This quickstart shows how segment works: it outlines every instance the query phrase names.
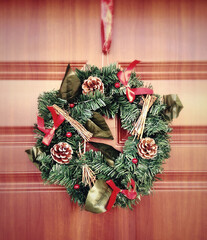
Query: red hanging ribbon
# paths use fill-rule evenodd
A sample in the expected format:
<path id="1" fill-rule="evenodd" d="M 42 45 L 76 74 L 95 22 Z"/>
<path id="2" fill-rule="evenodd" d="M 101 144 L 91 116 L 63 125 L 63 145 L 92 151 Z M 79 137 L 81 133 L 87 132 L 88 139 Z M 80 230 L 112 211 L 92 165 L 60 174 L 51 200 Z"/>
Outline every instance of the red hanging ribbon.
<path id="1" fill-rule="evenodd" d="M 111 187 L 113 191 L 108 202 L 107 207 L 106 205 L 106 210 L 109 211 L 112 207 L 114 204 L 116 200 L 116 198 L 118 194 L 118 193 L 122 193 L 123 194 L 129 199 L 135 199 L 137 196 L 137 194 L 134 180 L 132 178 L 130 182 L 129 182 L 127 187 L 129 188 L 131 184 L 132 188 L 131 190 L 122 190 L 117 187 L 113 181 L 114 180 L 109 180 L 105 182 Z"/>
<path id="2" fill-rule="evenodd" d="M 109 52 L 111 43 L 112 35 L 113 14 L 113 12 L 114 5 L 113 4 L 113 0 L 101 0 L 101 31 L 102 47 L 102 51 L 105 55 L 106 54 Z"/>
<path id="3" fill-rule="evenodd" d="M 130 103 L 131 101 L 131 103 L 135 100 L 135 96 L 138 95 L 149 94 L 153 94 L 153 90 L 148 88 L 130 88 L 128 84 L 130 78 L 131 72 L 133 69 L 140 61 L 136 60 L 134 60 L 127 68 L 125 71 L 126 72 L 120 71 L 117 74 L 119 80 L 126 88 L 126 95 Z"/>
<path id="4" fill-rule="evenodd" d="M 45 135 L 42 141 L 42 143 L 48 146 L 49 146 L 50 142 L 51 142 L 54 135 L 55 131 L 62 123 L 65 119 L 61 114 L 58 115 L 53 107 L 49 106 L 47 107 L 49 110 L 51 112 L 54 123 L 53 127 L 50 129 L 45 129 L 44 120 L 44 119 L 38 116 L 37 119 L 38 129 L 43 132 L 45 133 Z"/>

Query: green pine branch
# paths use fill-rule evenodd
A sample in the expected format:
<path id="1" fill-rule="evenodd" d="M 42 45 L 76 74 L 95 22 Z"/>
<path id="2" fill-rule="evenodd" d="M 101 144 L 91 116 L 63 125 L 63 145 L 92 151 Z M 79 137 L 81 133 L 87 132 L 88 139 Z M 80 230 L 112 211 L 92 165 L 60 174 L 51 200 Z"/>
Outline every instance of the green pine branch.
<path id="1" fill-rule="evenodd" d="M 40 169 L 42 173 L 42 177 L 47 183 L 65 186 L 72 200 L 80 205 L 84 205 L 89 189 L 90 188 L 82 183 L 82 168 L 83 164 L 87 164 L 95 173 L 97 179 L 107 180 L 112 179 L 117 186 L 121 189 L 127 189 L 127 185 L 131 178 L 135 180 L 138 197 L 134 200 L 129 200 L 122 194 L 118 194 L 116 201 L 116 205 L 123 207 L 127 207 L 132 208 L 134 204 L 140 201 L 140 196 L 149 194 L 153 184 L 157 179 L 156 175 L 162 172 L 162 165 L 169 156 L 170 151 L 169 136 L 170 128 L 164 114 L 165 106 L 162 102 L 160 96 L 156 95 L 157 99 L 148 112 L 144 130 L 143 137 L 149 137 L 153 138 L 158 146 L 158 151 L 156 156 L 150 160 L 143 159 L 138 155 L 137 148 L 139 141 L 132 136 L 125 143 L 122 153 L 115 159 L 113 167 L 109 166 L 101 152 L 92 150 L 88 151 L 79 158 L 79 142 L 82 147 L 82 139 L 74 128 L 65 120 L 57 129 L 49 146 L 44 145 L 42 142 L 45 134 L 39 130 L 35 124 L 36 139 L 37 138 L 36 146 L 41 148 L 43 153 L 38 156 L 38 162 L 40 162 Z M 97 91 L 87 95 L 80 95 L 74 99 L 75 107 L 70 109 L 68 101 L 59 98 L 59 91 L 52 91 L 41 94 L 38 99 L 38 113 L 44 120 L 46 128 L 52 128 L 54 123 L 51 115 L 47 107 L 55 104 L 69 112 L 69 115 L 84 125 L 88 119 L 92 117 L 94 111 L 101 113 L 109 118 L 114 118 L 118 113 L 121 120 L 121 127 L 129 131 L 132 129 L 134 122 L 138 120 L 142 109 L 142 101 L 141 96 L 137 96 L 133 103 L 130 104 L 126 96 L 126 90 L 121 83 L 121 88 L 115 88 L 114 84 L 119 81 L 117 74 L 120 70 L 113 64 L 100 69 L 95 66 L 86 66 L 86 70 L 76 70 L 76 73 L 81 83 L 90 76 L 94 76 L 98 77 L 103 81 L 104 87 L 104 94 Z M 53 160 L 50 154 L 50 148 L 60 142 L 67 142 L 73 147 L 73 157 L 68 165 L 60 165 Z M 129 85 L 133 88 L 139 87 L 143 87 L 144 83 L 137 77 L 134 71 L 130 77 Z M 133 158 L 138 158 L 138 164 L 131 163 Z M 80 189 L 73 189 L 76 182 L 80 185 Z M 68 138 L 65 134 L 71 131 L 72 137 Z"/>

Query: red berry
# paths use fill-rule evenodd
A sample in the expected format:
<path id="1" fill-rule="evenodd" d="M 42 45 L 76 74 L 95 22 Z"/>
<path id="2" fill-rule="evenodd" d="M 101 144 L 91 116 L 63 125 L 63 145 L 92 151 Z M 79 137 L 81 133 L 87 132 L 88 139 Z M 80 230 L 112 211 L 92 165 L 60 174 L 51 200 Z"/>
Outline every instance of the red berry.
<path id="1" fill-rule="evenodd" d="M 69 106 L 71 108 L 72 108 L 76 105 L 74 103 L 70 103 Z"/>
<path id="2" fill-rule="evenodd" d="M 118 82 L 117 83 L 116 82 L 114 86 L 116 87 L 114 88 L 120 88 L 120 83 Z"/>
<path id="3" fill-rule="evenodd" d="M 74 186 L 74 190 L 75 188 L 76 190 L 80 188 L 80 185 L 79 184 L 75 184 Z"/>
<path id="4" fill-rule="evenodd" d="M 138 159 L 134 158 L 132 159 L 132 163 L 137 164 L 138 163 Z"/>
<path id="5" fill-rule="evenodd" d="M 72 133 L 71 132 L 67 132 L 66 135 L 68 138 L 72 137 Z"/>

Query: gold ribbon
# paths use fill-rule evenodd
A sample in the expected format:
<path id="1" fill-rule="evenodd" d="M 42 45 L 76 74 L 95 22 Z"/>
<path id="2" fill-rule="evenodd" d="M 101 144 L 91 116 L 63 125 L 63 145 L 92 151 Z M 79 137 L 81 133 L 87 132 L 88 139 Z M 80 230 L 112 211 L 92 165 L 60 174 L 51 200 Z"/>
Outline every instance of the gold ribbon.
<path id="1" fill-rule="evenodd" d="M 61 98 L 67 100 L 68 102 L 72 102 L 74 98 L 80 94 L 81 92 L 81 82 L 80 80 L 75 73 L 76 72 L 73 72 L 69 64 L 68 65 L 65 74 L 64 78 L 63 78 L 59 92 L 60 99 Z"/>
<path id="2" fill-rule="evenodd" d="M 177 94 L 171 94 L 167 95 L 164 95 L 163 97 L 163 101 L 166 105 L 165 115 L 166 115 L 169 121 L 171 121 L 173 119 L 178 117 L 179 115 L 179 114 L 183 108 L 183 105 Z"/>
<path id="3" fill-rule="evenodd" d="M 102 213 L 106 212 L 105 206 L 106 206 L 108 202 L 112 192 L 112 189 L 108 186 L 104 180 L 96 180 L 96 181 L 93 187 L 89 190 L 86 201 L 85 206 L 85 210 L 89 211 L 93 213 Z"/>
<path id="4" fill-rule="evenodd" d="M 42 152 L 40 148 L 35 146 L 30 149 L 25 150 L 26 154 L 27 153 L 30 160 L 31 161 L 32 161 L 38 169 L 40 166 L 40 162 L 39 162 L 36 160 L 39 155 L 43 153 Z"/>

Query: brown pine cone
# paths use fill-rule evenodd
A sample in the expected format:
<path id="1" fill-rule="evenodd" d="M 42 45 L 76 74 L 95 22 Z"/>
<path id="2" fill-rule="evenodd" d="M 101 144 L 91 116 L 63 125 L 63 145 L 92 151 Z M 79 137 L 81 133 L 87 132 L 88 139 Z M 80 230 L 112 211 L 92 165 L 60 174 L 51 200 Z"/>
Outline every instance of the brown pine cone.
<path id="1" fill-rule="evenodd" d="M 82 87 L 83 91 L 82 92 L 85 96 L 87 93 L 94 92 L 96 90 L 98 90 L 103 93 L 104 91 L 104 87 L 103 83 L 101 79 L 97 77 L 90 76 L 88 79 L 84 80 L 83 85 L 82 83 Z"/>
<path id="2" fill-rule="evenodd" d="M 72 156 L 73 152 L 72 148 L 68 143 L 64 142 L 59 142 L 61 143 L 56 144 L 50 149 L 51 155 L 54 160 L 60 164 L 68 164 L 70 160 L 71 158 L 72 160 Z"/>
<path id="3" fill-rule="evenodd" d="M 147 137 L 148 138 L 141 139 L 138 145 L 138 152 L 140 156 L 144 159 L 151 159 L 156 156 L 157 152 L 157 150 L 158 146 L 155 143 L 154 139 Z"/>

